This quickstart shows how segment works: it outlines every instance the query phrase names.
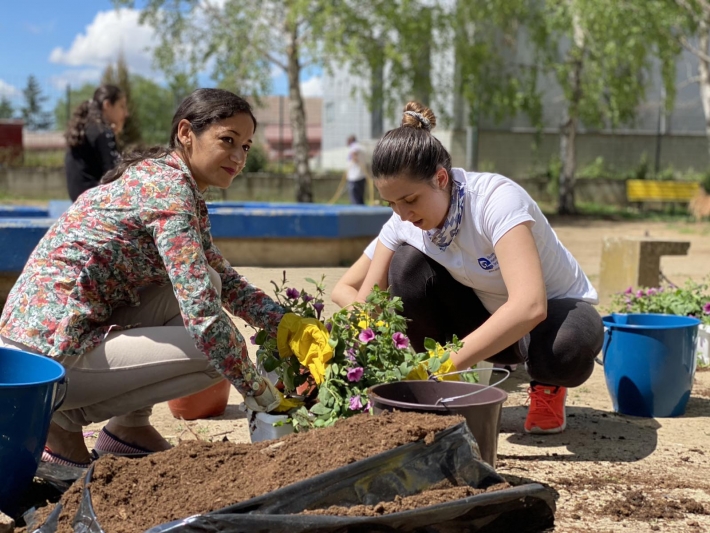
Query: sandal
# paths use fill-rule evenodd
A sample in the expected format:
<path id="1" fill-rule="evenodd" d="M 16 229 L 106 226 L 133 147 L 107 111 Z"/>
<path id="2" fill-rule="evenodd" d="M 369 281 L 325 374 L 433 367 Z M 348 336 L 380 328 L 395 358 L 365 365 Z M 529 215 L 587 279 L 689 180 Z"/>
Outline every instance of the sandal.
<path id="1" fill-rule="evenodd" d="M 137 458 L 144 457 L 155 452 L 127 443 L 103 428 L 101 431 L 94 447 L 94 451 L 99 457 L 103 455 L 111 455 Z"/>
<path id="2" fill-rule="evenodd" d="M 91 456 L 92 456 L 91 460 L 87 463 L 78 463 L 67 459 L 59 455 L 52 452 L 49 448 L 45 446 L 41 458 L 42 462 L 84 469 L 88 468 L 96 457 L 96 455 L 92 452 Z"/>

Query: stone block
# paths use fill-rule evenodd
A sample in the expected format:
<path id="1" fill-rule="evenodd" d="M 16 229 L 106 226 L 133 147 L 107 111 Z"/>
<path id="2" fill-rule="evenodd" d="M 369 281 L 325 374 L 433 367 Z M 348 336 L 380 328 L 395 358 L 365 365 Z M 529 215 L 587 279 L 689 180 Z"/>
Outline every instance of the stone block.
<path id="1" fill-rule="evenodd" d="M 604 239 L 602 249 L 599 288 L 600 301 L 608 301 L 612 294 L 625 290 L 629 287 L 657 287 L 660 283 L 660 260 L 662 256 L 675 255 L 687 255 L 691 242 L 684 241 L 666 240 L 643 237 L 609 237 Z"/>
<path id="2" fill-rule="evenodd" d="M 0 513 L 0 533 L 14 533 L 15 523 L 13 519 L 1 512 Z"/>

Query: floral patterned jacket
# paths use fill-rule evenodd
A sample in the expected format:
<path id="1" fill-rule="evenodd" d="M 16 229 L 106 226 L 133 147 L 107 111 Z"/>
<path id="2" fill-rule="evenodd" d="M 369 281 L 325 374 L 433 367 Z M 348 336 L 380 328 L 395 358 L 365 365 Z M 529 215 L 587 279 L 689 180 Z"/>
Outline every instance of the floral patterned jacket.
<path id="1" fill-rule="evenodd" d="M 225 376 L 243 393 L 249 393 L 262 382 L 248 356 L 244 339 L 222 306 L 257 328 L 265 328 L 274 334 L 284 311 L 278 304 L 236 272 L 213 244 L 206 205 L 188 168 L 180 158 L 172 154 L 163 158 L 146 160 L 128 169 L 120 179 L 85 192 L 48 231 L 31 255 L 22 273 L 9 295 L 0 322 L 0 335 L 33 348 L 49 356 L 79 356 L 99 345 L 109 331 L 118 327 L 107 322 L 113 309 L 122 306 L 137 306 L 140 302 L 138 290 L 149 285 L 172 284 L 185 325 L 198 347 Z M 207 264 L 218 272 L 222 281 L 222 293 L 218 295 L 209 278 Z"/>

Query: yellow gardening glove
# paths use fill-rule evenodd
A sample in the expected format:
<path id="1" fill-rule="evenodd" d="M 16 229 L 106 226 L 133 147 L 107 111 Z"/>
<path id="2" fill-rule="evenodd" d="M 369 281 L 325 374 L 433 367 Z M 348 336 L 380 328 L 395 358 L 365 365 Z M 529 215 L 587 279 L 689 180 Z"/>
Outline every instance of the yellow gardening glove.
<path id="1" fill-rule="evenodd" d="M 457 369 L 453 363 L 450 357 L 443 363 L 442 363 L 438 371 L 434 372 L 434 375 L 439 376 L 448 373 L 457 371 Z M 454 374 L 450 375 L 441 377 L 442 380 L 455 381 L 460 381 L 460 374 Z"/>
<path id="2" fill-rule="evenodd" d="M 326 365 L 333 357 L 333 350 L 329 343 L 329 333 L 321 322 L 313 318 L 303 318 L 288 312 L 282 319 L 277 329 L 277 345 L 280 357 L 296 356 L 302 366 L 307 367 L 317 384 L 321 384 L 324 378 Z"/>
<path id="3" fill-rule="evenodd" d="M 280 401 L 279 405 L 272 411 L 278 413 L 282 413 L 292 410 L 290 409 L 298 408 L 304 405 L 303 401 L 292 398 L 287 398 L 279 391 L 278 397 Z"/>
<path id="4" fill-rule="evenodd" d="M 410 373 L 406 376 L 405 380 L 427 380 L 429 376 L 427 371 L 427 367 L 425 363 L 420 363 L 410 371 Z"/>

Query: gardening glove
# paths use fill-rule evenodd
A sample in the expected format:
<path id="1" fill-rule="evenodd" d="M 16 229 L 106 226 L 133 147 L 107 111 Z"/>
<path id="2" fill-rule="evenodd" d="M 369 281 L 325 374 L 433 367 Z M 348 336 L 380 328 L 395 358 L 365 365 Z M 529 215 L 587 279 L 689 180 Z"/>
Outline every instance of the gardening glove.
<path id="1" fill-rule="evenodd" d="M 273 411 L 279 407 L 283 399 L 283 396 L 279 390 L 273 385 L 269 379 L 264 377 L 262 378 L 266 385 L 264 391 L 259 395 L 250 396 L 252 395 L 244 396 L 244 402 L 247 408 L 255 412 L 269 412 Z"/>
<path id="2" fill-rule="evenodd" d="M 291 398 L 286 398 L 283 394 L 279 392 L 280 396 L 280 404 L 274 410 L 274 412 L 279 413 L 284 413 L 296 408 L 298 408 L 304 405 L 304 401 Z"/>
<path id="3" fill-rule="evenodd" d="M 326 364 L 333 358 L 333 349 L 329 343 L 329 333 L 321 322 L 313 318 L 303 318 L 291 313 L 286 313 L 279 324 L 277 332 L 277 345 L 280 357 L 284 358 L 294 354 L 303 367 L 307 367 L 317 384 L 322 383 L 325 375 Z"/>
<path id="4" fill-rule="evenodd" d="M 456 372 L 457 370 L 450 357 L 440 366 L 440 368 L 432 375 L 439 376 L 452 372 Z M 460 374 L 452 374 L 445 376 L 441 377 L 440 379 L 448 381 L 460 381 Z"/>

